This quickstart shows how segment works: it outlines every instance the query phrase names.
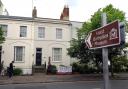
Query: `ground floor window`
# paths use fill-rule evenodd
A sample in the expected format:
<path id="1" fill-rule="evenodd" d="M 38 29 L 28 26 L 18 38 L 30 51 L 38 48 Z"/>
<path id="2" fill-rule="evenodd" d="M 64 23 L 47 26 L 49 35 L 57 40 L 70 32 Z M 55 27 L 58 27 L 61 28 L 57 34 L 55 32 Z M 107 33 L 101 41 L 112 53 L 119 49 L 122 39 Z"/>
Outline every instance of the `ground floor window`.
<path id="1" fill-rule="evenodd" d="M 24 60 L 25 54 L 25 47 L 23 46 L 14 46 L 14 60 L 18 62 L 22 62 Z"/>
<path id="2" fill-rule="evenodd" d="M 52 51 L 52 61 L 61 61 L 62 59 L 62 48 L 53 48 Z"/>

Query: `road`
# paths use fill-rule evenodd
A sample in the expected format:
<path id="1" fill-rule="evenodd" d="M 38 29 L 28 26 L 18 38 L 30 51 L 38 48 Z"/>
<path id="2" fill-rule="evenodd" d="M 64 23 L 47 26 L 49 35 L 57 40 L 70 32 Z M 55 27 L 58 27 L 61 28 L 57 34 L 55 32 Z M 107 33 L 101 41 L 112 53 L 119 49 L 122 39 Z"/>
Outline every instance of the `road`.
<path id="1" fill-rule="evenodd" d="M 62 82 L 58 83 L 60 82 L 50 83 L 38 83 L 24 84 L 12 84 L 4 85 L 0 85 L 0 89 L 103 89 L 103 81 L 80 81 L 78 82 Z M 110 81 L 111 83 L 111 89 L 128 89 L 128 80 L 114 80 Z"/>

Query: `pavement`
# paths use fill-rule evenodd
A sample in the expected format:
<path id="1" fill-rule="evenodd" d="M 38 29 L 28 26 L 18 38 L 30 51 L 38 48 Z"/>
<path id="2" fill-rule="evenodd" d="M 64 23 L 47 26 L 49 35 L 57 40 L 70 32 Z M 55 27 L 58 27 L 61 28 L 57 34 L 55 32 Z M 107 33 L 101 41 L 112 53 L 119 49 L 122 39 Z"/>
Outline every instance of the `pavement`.
<path id="1" fill-rule="evenodd" d="M 103 80 L 103 76 L 100 74 L 78 74 L 62 75 L 48 75 L 41 73 L 37 73 L 33 75 L 18 76 L 14 76 L 11 78 L 10 78 L 7 76 L 0 76 L 0 85 L 7 84 L 19 84 L 34 83 L 45 83 L 60 82 L 68 82 L 83 81 L 101 81 Z M 116 77 L 112 78 L 109 79 L 113 79 L 116 80 L 114 79 L 123 80 L 121 79 L 125 80 L 123 79 L 127 80 L 126 79 L 128 80 L 128 75 L 127 73 L 123 74 L 125 73 L 121 74 L 116 74 Z"/>

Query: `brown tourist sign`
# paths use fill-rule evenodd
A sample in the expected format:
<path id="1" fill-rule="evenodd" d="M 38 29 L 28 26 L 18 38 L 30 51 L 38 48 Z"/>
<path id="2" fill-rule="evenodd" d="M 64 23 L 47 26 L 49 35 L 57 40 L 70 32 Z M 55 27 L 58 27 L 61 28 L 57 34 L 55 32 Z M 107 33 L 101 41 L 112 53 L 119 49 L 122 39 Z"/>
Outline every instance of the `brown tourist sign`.
<path id="1" fill-rule="evenodd" d="M 89 49 L 90 48 L 91 49 L 100 48 L 112 46 L 121 44 L 120 43 L 120 34 L 119 21 L 115 21 L 111 23 L 106 25 L 107 26 L 104 26 L 93 31 L 88 34 L 90 35 L 88 35 L 86 40 L 85 41 Z"/>

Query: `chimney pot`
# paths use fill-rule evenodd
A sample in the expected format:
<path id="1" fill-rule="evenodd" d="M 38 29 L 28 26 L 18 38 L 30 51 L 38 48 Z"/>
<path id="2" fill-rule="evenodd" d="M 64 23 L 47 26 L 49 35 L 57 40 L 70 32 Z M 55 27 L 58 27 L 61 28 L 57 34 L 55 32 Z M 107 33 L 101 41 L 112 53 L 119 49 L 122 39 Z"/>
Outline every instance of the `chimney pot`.
<path id="1" fill-rule="evenodd" d="M 32 12 L 32 17 L 35 18 L 37 17 L 37 11 L 35 5 L 34 8 Z"/>
<path id="2" fill-rule="evenodd" d="M 61 12 L 60 20 L 69 20 L 69 9 L 68 5 L 65 5 L 62 13 Z"/>

